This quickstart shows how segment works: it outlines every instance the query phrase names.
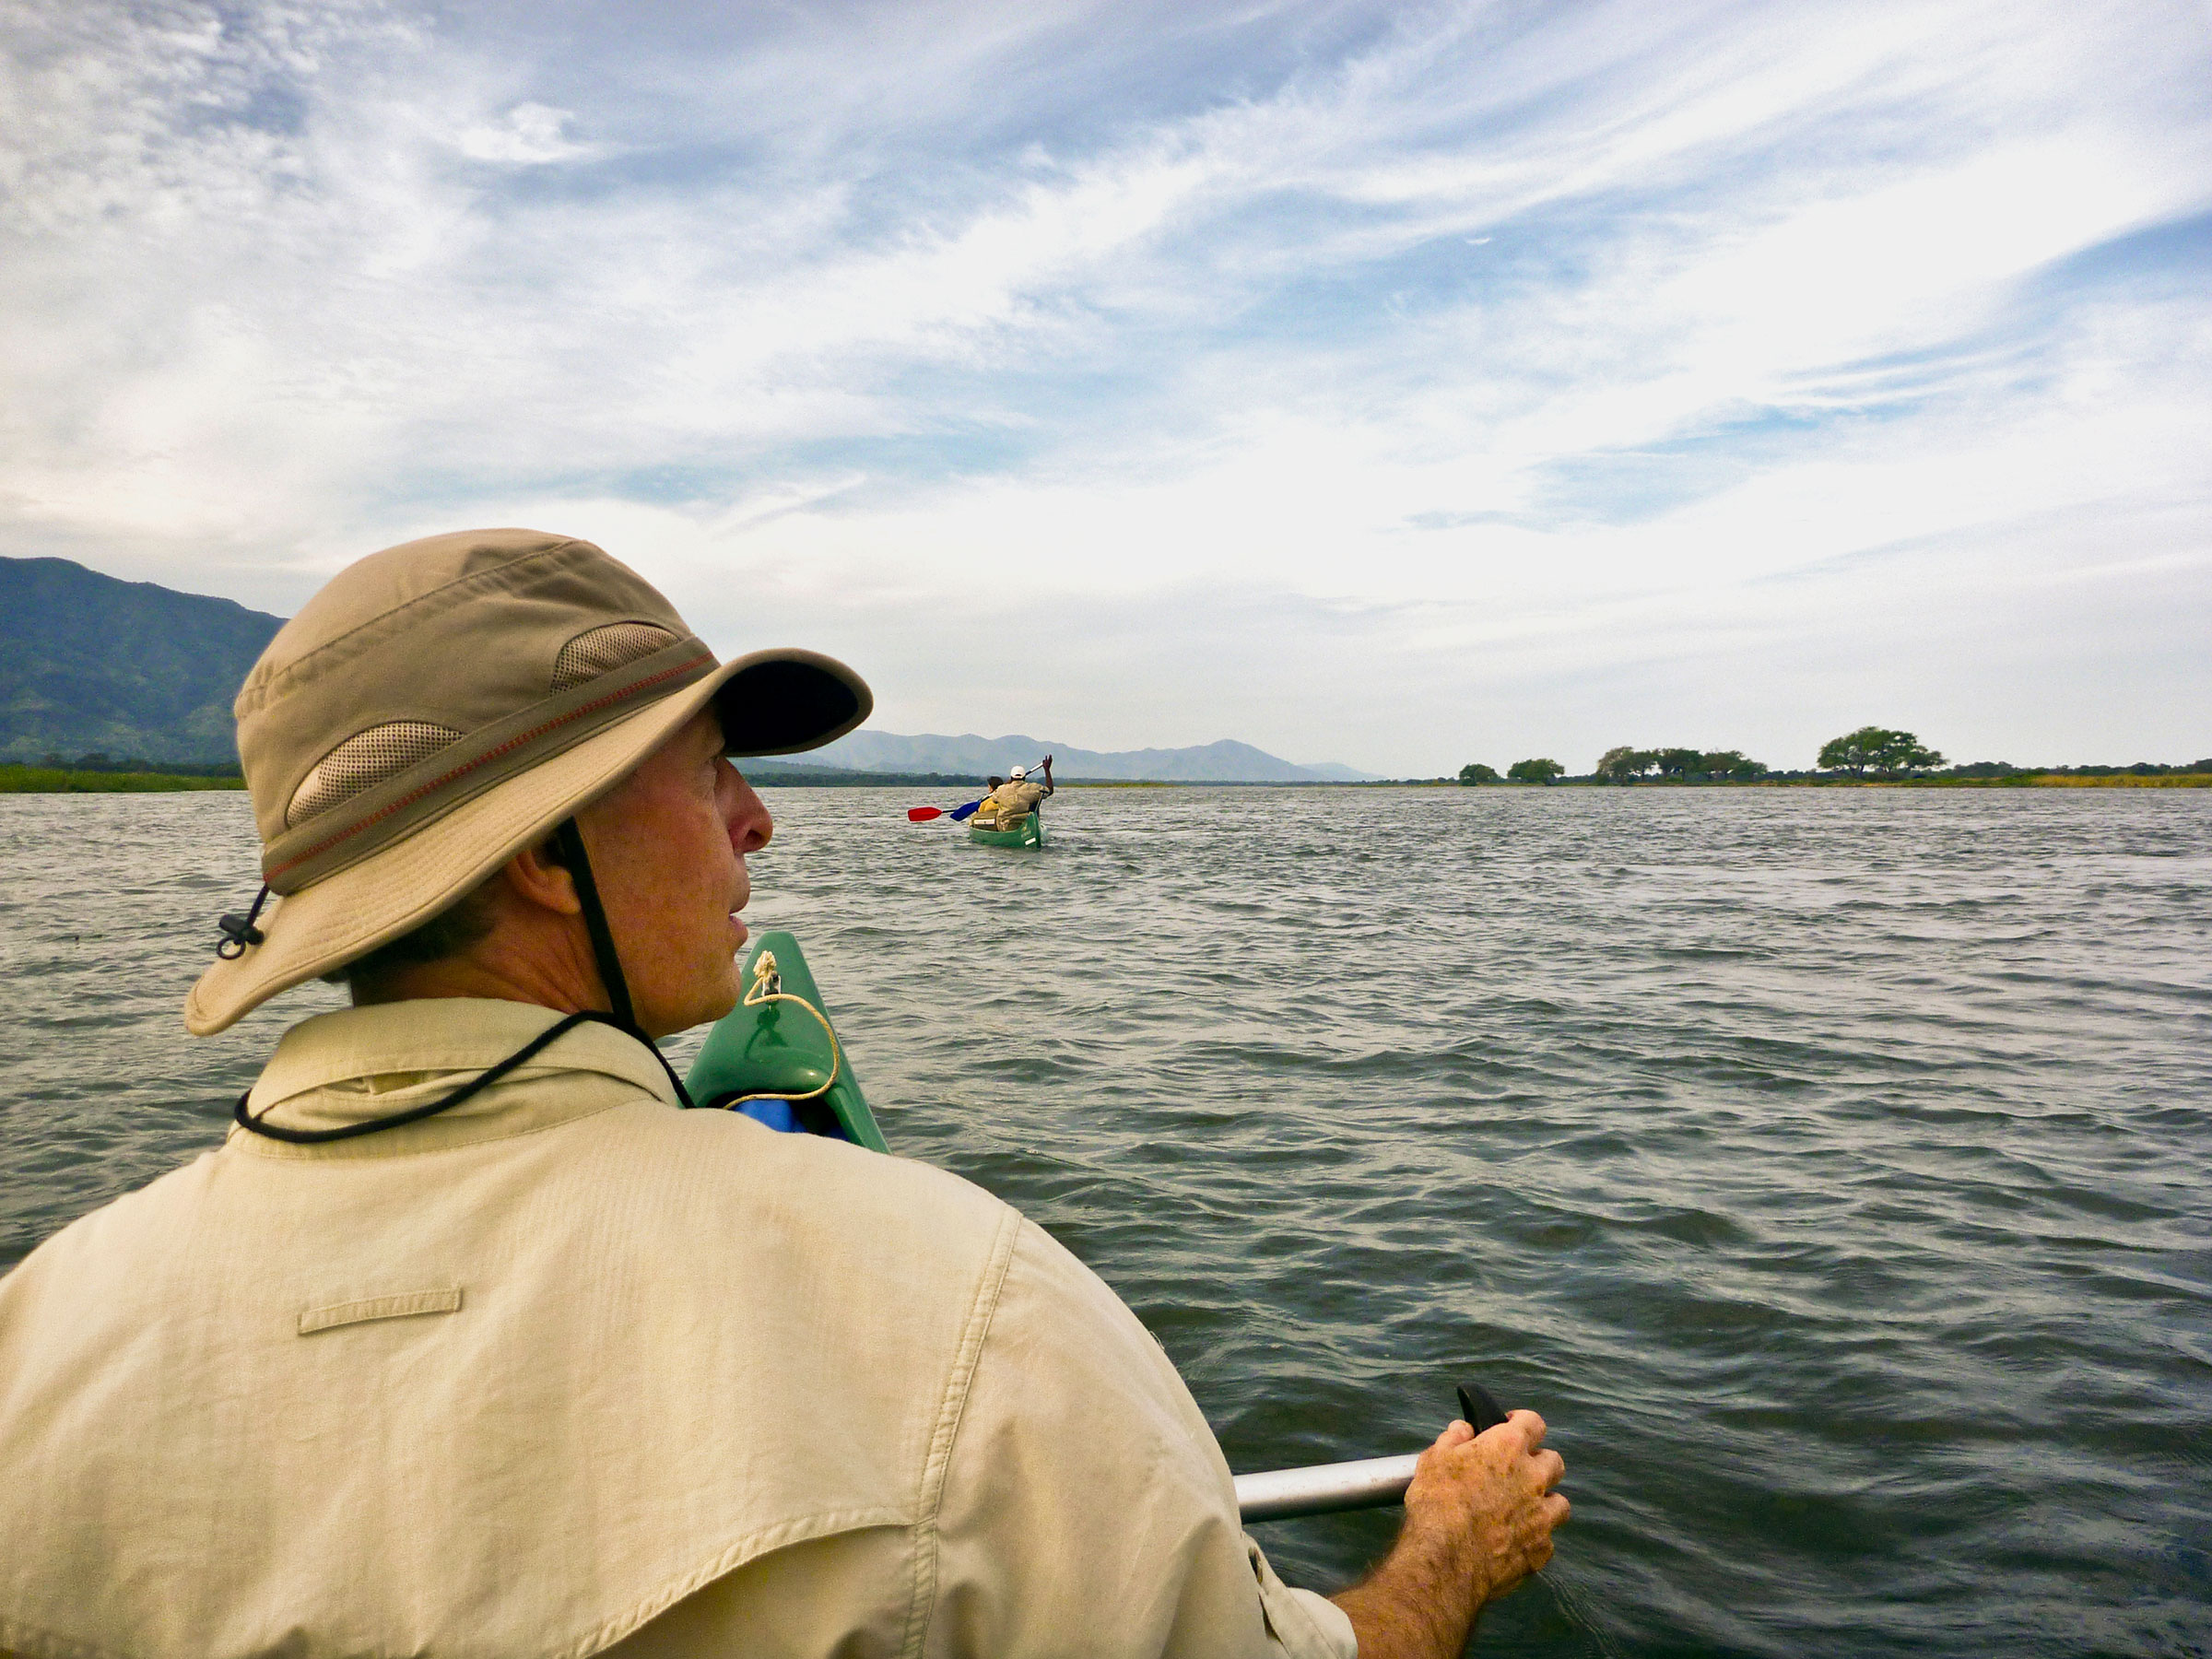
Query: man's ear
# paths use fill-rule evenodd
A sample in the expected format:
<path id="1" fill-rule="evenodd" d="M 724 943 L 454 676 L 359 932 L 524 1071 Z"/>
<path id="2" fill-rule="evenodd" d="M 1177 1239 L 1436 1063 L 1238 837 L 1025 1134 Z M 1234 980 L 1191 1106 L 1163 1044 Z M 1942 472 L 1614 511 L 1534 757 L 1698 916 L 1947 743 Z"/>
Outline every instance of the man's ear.
<path id="1" fill-rule="evenodd" d="M 571 873 L 559 861 L 549 836 L 545 841 L 524 848 L 507 862 L 500 873 L 511 893 L 526 904 L 561 914 L 581 914 L 582 907 Z"/>

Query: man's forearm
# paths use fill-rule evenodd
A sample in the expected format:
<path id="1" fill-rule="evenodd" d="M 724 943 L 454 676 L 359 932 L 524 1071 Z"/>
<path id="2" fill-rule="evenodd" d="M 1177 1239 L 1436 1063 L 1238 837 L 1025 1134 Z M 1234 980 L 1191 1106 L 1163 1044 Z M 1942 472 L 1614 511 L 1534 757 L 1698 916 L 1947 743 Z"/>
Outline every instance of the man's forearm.
<path id="1" fill-rule="evenodd" d="M 1358 1639 L 1359 1659 L 1456 1659 L 1470 1639 L 1480 1605 L 1479 1578 L 1472 1561 L 1461 1559 L 1451 1539 L 1419 1534 L 1409 1528 L 1385 1558 L 1363 1582 L 1331 1598 L 1349 1617 Z"/>
<path id="2" fill-rule="evenodd" d="M 1517 1410 L 1478 1438 L 1465 1421 L 1454 1421 L 1420 1457 L 1406 1494 L 1406 1518 L 1397 1543 L 1367 1580 L 1333 1599 L 1352 1621 L 1362 1659 L 1453 1659 L 1465 1648 L 1480 1607 L 1545 1565 L 1552 1556 L 1551 1533 L 1571 1512 L 1567 1500 L 1553 1490 L 1564 1471 L 1558 1453 L 1541 1449 L 1547 1428 L 1535 1412 Z"/>

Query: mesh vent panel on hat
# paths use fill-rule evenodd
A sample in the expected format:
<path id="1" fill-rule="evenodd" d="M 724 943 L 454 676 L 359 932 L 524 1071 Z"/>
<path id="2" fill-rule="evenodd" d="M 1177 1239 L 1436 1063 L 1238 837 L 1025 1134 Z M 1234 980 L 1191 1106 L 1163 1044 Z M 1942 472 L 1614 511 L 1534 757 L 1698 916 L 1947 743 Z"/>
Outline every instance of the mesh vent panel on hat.
<path id="1" fill-rule="evenodd" d="M 549 689 L 558 693 L 652 654 L 676 642 L 678 636 L 665 628 L 641 622 L 622 622 L 595 627 L 571 639 L 559 652 Z"/>
<path id="2" fill-rule="evenodd" d="M 401 721 L 372 727 L 342 742 L 312 769 L 292 797 L 286 813 L 286 824 L 294 827 L 438 753 L 465 735 L 458 731 L 426 722 Z"/>

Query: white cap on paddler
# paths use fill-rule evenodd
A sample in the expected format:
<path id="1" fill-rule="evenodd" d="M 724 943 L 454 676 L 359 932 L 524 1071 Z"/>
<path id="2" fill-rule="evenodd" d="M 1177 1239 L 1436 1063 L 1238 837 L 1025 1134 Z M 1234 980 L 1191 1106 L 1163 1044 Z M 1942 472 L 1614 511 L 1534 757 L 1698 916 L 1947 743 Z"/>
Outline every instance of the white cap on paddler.
<path id="1" fill-rule="evenodd" d="M 590 542 L 528 530 L 491 528 L 426 538 L 371 555 L 340 572 L 279 630 L 250 674 L 235 703 L 241 757 L 263 846 L 264 890 L 248 914 L 224 917 L 218 957 L 188 994 L 184 1019 L 194 1035 L 218 1033 L 271 995 L 343 965 L 429 921 L 618 782 L 702 706 L 715 705 L 731 756 L 782 755 L 815 748 L 858 726 L 873 709 L 868 687 L 841 662 L 802 649 L 763 649 L 721 663 L 654 588 Z"/>

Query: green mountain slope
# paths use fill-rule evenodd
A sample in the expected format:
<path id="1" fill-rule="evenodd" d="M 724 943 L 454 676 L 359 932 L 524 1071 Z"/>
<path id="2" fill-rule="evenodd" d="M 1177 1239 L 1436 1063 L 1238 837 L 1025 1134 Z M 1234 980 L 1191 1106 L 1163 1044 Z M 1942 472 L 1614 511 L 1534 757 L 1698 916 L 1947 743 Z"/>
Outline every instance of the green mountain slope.
<path id="1" fill-rule="evenodd" d="M 122 582 L 62 559 L 0 559 L 0 759 L 28 759 L 54 752 L 70 758 L 92 752 L 171 762 L 235 761 L 231 704 L 243 677 L 283 620 L 219 598 L 181 593 L 151 583 Z"/>

